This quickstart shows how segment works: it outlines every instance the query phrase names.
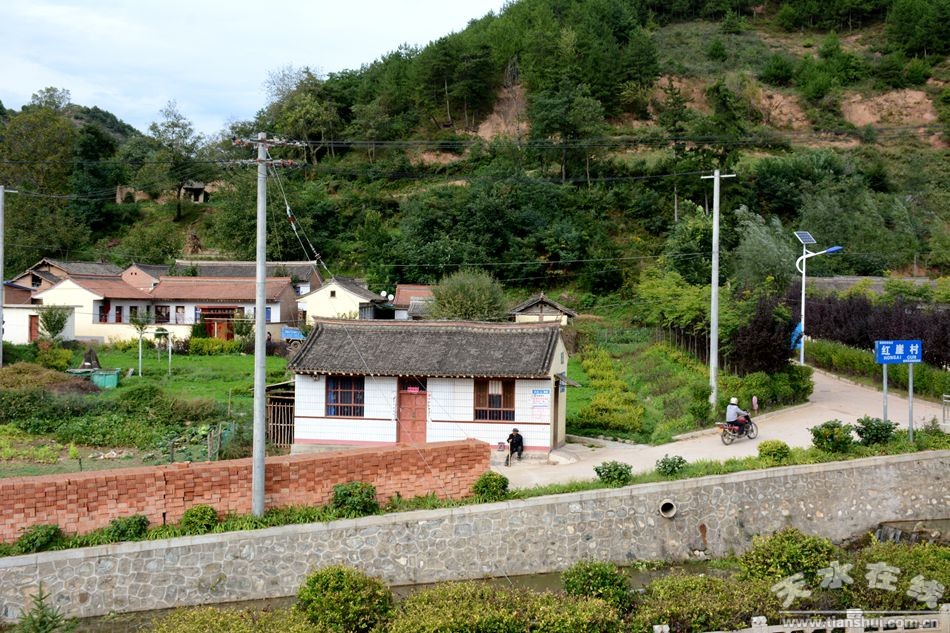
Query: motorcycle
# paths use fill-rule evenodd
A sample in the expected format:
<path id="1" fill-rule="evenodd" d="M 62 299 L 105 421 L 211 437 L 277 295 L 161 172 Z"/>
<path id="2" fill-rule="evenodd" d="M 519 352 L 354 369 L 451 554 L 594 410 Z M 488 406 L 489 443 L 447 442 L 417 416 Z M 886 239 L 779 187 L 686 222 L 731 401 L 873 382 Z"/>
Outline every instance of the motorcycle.
<path id="1" fill-rule="evenodd" d="M 758 429 L 755 423 L 748 417 L 743 429 L 739 424 L 723 422 L 715 423 L 721 430 L 721 440 L 725 445 L 729 445 L 738 438 L 745 437 L 751 439 L 755 439 L 758 434 Z"/>

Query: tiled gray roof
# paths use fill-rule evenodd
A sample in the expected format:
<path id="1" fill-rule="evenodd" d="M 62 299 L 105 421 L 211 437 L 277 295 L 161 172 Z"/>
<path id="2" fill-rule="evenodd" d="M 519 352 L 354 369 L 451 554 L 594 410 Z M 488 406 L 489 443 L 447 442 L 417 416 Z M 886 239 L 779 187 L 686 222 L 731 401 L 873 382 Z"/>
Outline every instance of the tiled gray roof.
<path id="1" fill-rule="evenodd" d="M 167 275 L 170 268 L 169 265 L 142 264 L 136 263 L 135 266 L 144 272 L 156 278 Z"/>
<path id="2" fill-rule="evenodd" d="M 252 261 L 192 261 L 181 259 L 175 261 L 178 269 L 186 269 L 194 266 L 197 270 L 197 276 L 206 277 L 255 277 L 256 263 Z M 266 262 L 266 273 L 267 277 L 290 276 L 305 280 L 310 278 L 313 273 L 313 265 L 309 262 Z"/>
<path id="3" fill-rule="evenodd" d="M 396 376 L 413 375 L 433 377 L 493 377 L 532 378 L 548 376 L 560 334 L 558 326 L 550 324 L 503 324 L 468 322 L 317 320 L 314 328 L 303 345 L 288 366 L 293 372 L 306 374 L 329 373 Z"/>
<path id="4" fill-rule="evenodd" d="M 112 264 L 99 262 L 87 262 L 63 261 L 48 259 L 47 261 L 65 270 L 71 275 L 91 275 L 114 276 L 121 275 L 122 269 Z"/>
<path id="5" fill-rule="evenodd" d="M 386 302 L 385 298 L 370 291 L 366 288 L 362 286 L 354 279 L 346 277 L 338 277 L 334 276 L 331 280 L 347 290 L 369 302 Z"/>
<path id="6" fill-rule="evenodd" d="M 577 313 L 569 308 L 553 300 L 541 293 L 532 297 L 511 309 L 509 314 L 518 314 L 537 304 L 542 302 L 560 312 L 570 317 L 576 317 Z"/>

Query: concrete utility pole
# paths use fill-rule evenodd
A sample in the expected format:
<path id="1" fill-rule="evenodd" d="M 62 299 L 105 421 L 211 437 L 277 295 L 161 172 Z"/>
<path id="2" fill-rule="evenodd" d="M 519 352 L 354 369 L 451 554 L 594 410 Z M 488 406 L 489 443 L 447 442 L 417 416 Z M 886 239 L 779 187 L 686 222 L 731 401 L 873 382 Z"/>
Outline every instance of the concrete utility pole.
<path id="1" fill-rule="evenodd" d="M 3 268 L 5 254 L 4 247 L 4 201 L 5 192 L 12 193 L 18 193 L 13 190 L 5 190 L 4 186 L 0 184 L 0 368 L 3 368 L 3 353 L 4 319 L 3 308 L 5 299 L 4 290 L 5 292 L 4 279 L 4 266 Z"/>
<path id="2" fill-rule="evenodd" d="M 252 140 L 234 140 L 235 144 L 257 146 L 257 159 L 252 161 L 237 161 L 246 164 L 257 164 L 256 269 L 255 330 L 253 428 L 252 479 L 252 513 L 256 516 L 262 516 L 265 510 L 265 497 L 266 379 L 266 213 L 267 191 L 267 165 L 276 163 L 285 166 L 291 165 L 292 161 L 275 161 L 268 158 L 268 146 L 292 144 L 274 140 L 268 141 L 265 133 L 258 133 L 257 138 Z"/>
<path id="3" fill-rule="evenodd" d="M 710 404 L 715 407 L 718 400 L 718 327 L 719 295 L 719 234 L 720 198 L 720 179 L 735 177 L 735 174 L 721 175 L 717 168 L 712 176 L 701 176 L 702 179 L 713 179 L 714 190 L 713 195 L 713 225 L 712 248 L 711 295 L 710 320 L 710 348 L 709 352 L 710 388 Z"/>

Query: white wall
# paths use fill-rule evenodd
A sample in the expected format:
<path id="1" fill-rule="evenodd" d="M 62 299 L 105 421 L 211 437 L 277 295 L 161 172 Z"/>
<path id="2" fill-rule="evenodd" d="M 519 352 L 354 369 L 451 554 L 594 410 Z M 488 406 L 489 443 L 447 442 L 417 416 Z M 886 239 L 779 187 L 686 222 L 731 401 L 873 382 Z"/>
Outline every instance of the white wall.
<path id="1" fill-rule="evenodd" d="M 3 305 L 3 340 L 15 344 L 29 344 L 29 316 L 38 315 L 37 306 L 21 304 Z M 72 340 L 76 339 L 75 330 L 75 311 L 71 311 L 65 327 L 60 336 L 60 340 Z"/>
<path id="2" fill-rule="evenodd" d="M 298 308 L 306 312 L 308 321 L 315 317 L 326 318 L 358 318 L 360 304 L 367 301 L 352 293 L 336 283 L 331 281 L 326 283 L 314 292 L 298 298 Z"/>
<path id="3" fill-rule="evenodd" d="M 326 376 L 295 375 L 295 410 L 294 443 L 354 444 L 363 443 L 395 443 L 397 439 L 395 417 L 397 379 L 393 377 L 364 377 L 364 418 L 339 418 L 326 416 Z"/>

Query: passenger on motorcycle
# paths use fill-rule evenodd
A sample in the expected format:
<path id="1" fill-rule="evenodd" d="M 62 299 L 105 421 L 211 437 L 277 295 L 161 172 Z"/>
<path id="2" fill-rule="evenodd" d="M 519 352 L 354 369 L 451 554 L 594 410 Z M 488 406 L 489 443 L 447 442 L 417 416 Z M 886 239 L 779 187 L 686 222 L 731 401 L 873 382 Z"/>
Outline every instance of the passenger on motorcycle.
<path id="1" fill-rule="evenodd" d="M 748 412 L 741 409 L 738 405 L 738 397 L 731 397 L 730 402 L 726 410 L 726 423 L 740 427 L 739 428 L 738 434 L 741 435 L 745 433 L 746 426 L 749 421 L 749 416 Z"/>

